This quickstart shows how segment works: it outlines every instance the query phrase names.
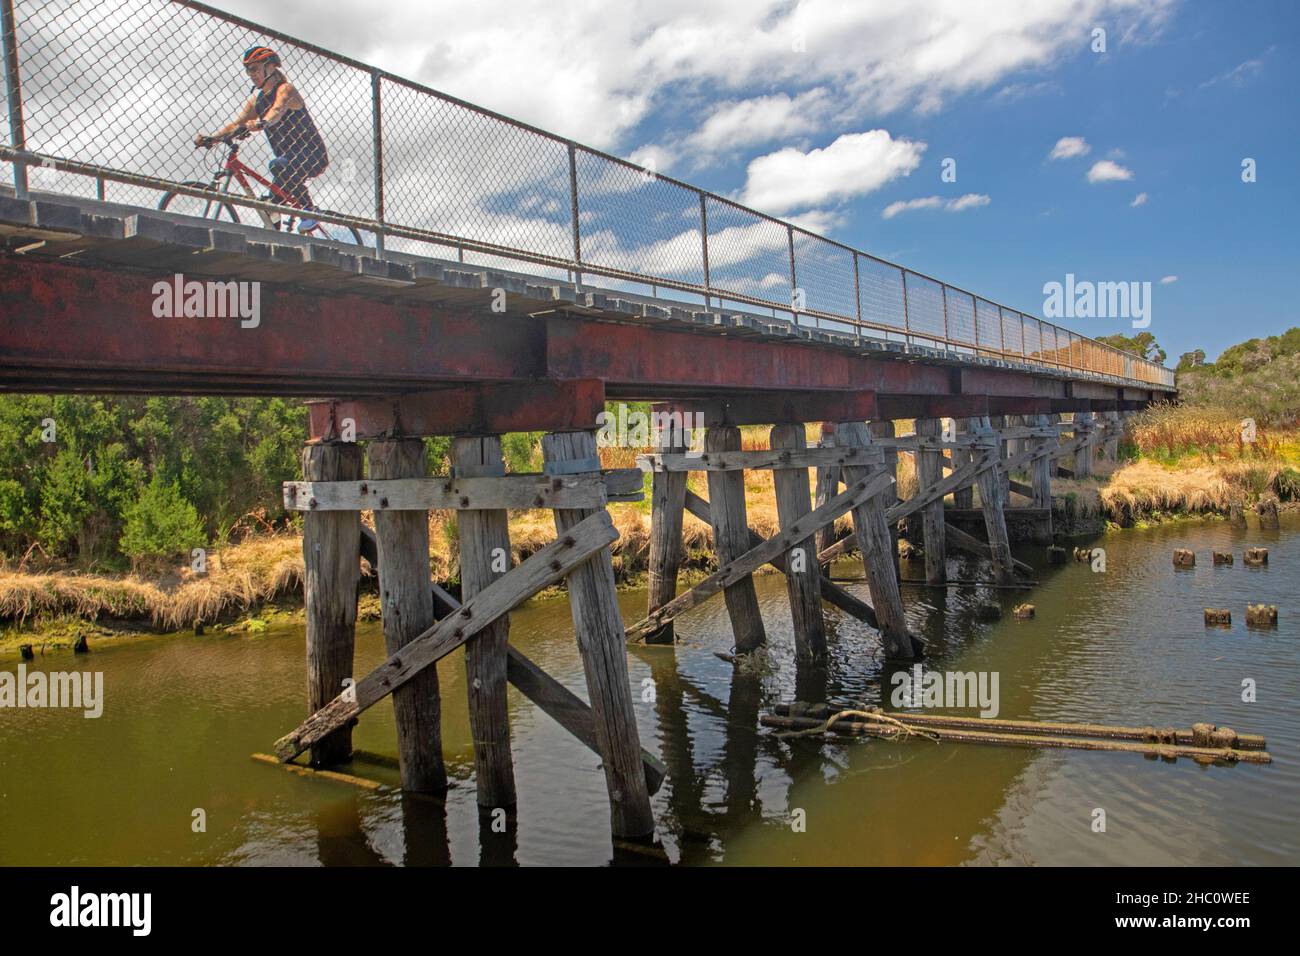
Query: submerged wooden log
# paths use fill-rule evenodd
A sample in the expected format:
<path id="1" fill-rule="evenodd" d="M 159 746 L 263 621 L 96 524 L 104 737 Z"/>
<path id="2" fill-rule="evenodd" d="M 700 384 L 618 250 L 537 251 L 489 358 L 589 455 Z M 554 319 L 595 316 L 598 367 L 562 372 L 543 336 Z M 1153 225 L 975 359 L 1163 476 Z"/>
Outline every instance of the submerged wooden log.
<path id="1" fill-rule="evenodd" d="M 959 727 L 1064 736 L 1081 736 L 1156 742 L 1204 745 L 1196 735 L 1196 727 L 1208 728 L 1206 733 L 1214 729 L 1214 724 L 1195 724 L 1192 729 L 1181 729 L 1114 725 L 1080 722 L 1056 722 L 994 718 L 967 717 L 896 712 L 889 715 L 917 726 Z M 824 703 L 809 704 L 797 701 L 791 704 L 779 703 L 773 708 L 776 714 L 784 716 L 800 716 L 825 720 L 838 711 L 837 706 Z M 1246 750 L 1263 750 L 1266 746 L 1265 737 L 1258 735 L 1234 735 L 1234 747 Z"/>
<path id="2" fill-rule="evenodd" d="M 836 721 L 826 732 L 847 736 L 866 736 L 894 740 L 912 740 L 971 743 L 1032 748 L 1069 749 L 1134 753 L 1165 758 L 1187 757 L 1226 762 L 1272 763 L 1267 751 L 1195 746 L 1176 743 L 1155 743 L 1070 736 L 1052 736 L 1044 734 L 995 732 L 921 725 L 907 720 L 911 715 L 888 715 L 902 723 L 903 729 L 894 724 L 854 720 Z M 763 715 L 760 719 L 762 725 L 778 729 L 810 731 L 823 727 L 827 721 L 812 718 Z"/>
<path id="3" fill-rule="evenodd" d="M 374 792 L 383 792 L 391 789 L 378 781 L 339 771 L 316 768 L 283 762 L 273 754 L 255 753 L 250 756 L 256 761 L 280 767 L 304 778 L 322 780 L 339 783 Z"/>

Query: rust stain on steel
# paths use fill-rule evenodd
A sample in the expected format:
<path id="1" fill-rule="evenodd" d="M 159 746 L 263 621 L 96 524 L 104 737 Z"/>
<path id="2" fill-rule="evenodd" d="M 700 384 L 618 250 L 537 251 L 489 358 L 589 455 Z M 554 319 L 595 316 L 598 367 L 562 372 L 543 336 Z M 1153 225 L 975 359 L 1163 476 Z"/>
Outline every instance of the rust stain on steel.
<path id="1" fill-rule="evenodd" d="M 5 321 L 0 332 L 0 367 L 49 368 L 81 373 L 97 381 L 150 384 L 149 373 L 226 376 L 231 385 L 273 377 L 266 392 L 300 377 L 315 381 L 342 377 L 353 383 L 371 381 L 384 390 L 404 381 L 414 386 L 446 380 L 526 379 L 540 376 L 545 329 L 529 317 L 414 302 L 394 302 L 346 292 L 320 294 L 263 283 L 260 292 L 260 324 L 245 329 L 238 318 L 161 318 L 154 316 L 154 284 L 173 281 L 172 274 L 145 274 L 89 268 L 51 261 L 8 256 L 0 273 L 0 295 Z M 177 391 L 202 392 L 197 379 L 186 390 L 176 381 Z"/>
<path id="2" fill-rule="evenodd" d="M 609 384 L 640 383 L 650 386 L 691 386 L 705 388 L 761 389 L 846 389 L 941 394 L 950 392 L 950 370 L 944 367 L 876 358 L 802 344 L 663 330 L 644 326 L 603 324 L 593 332 L 589 322 L 557 316 L 548 318 L 546 368 L 550 375 L 563 378 L 601 377 Z"/>
<path id="3" fill-rule="evenodd" d="M 578 380 L 491 384 L 473 384 L 398 396 L 313 402 L 308 404 L 311 439 L 318 440 L 337 437 L 344 418 L 353 420 L 356 440 L 404 435 L 491 435 L 517 431 L 561 431 L 594 428 L 605 401 L 604 384 L 597 380 Z"/>

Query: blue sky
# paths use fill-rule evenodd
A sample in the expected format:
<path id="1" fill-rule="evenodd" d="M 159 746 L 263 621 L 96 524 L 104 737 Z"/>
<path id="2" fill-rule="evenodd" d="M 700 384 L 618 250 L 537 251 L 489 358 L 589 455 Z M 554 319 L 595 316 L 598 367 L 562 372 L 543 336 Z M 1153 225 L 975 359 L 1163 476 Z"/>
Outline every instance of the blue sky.
<path id="1" fill-rule="evenodd" d="M 1043 285 L 1072 273 L 1081 280 L 1152 282 L 1152 331 L 1171 357 L 1200 346 L 1213 358 L 1226 345 L 1300 324 L 1290 287 L 1298 281 L 1296 225 L 1300 11 L 1290 2 L 1211 3 L 1182 0 L 1038 0 L 1034 3 L 921 0 L 846 4 L 829 0 L 482 0 L 474 4 L 395 0 L 381 8 L 357 2 L 226 0 L 223 7 L 488 107 L 809 225 L 845 242 L 1034 314 L 1043 314 Z M 1088 336 L 1133 331 L 1127 319 L 1083 319 L 1063 322 Z M 1072 157 L 1048 159 L 1062 138 L 1081 139 Z M 887 206 L 918 200 L 938 205 L 884 216 Z M 1242 183 L 1241 162 L 1248 156 L 1257 162 L 1257 182 Z M 957 160 L 957 182 L 941 182 L 941 162 Z M 1095 27 L 1106 29 L 1106 53 L 1092 51 Z M 1088 181 L 1094 167 L 1122 178 Z M 969 195 L 959 212 L 945 204 Z"/>
<path id="2" fill-rule="evenodd" d="M 1092 54 L 1087 36 L 1053 67 L 1009 74 L 1001 85 L 948 100 L 934 113 L 904 110 L 875 118 L 894 135 L 928 144 L 917 169 L 843 206 L 843 221 L 830 236 L 1032 313 L 1042 314 L 1042 285 L 1072 272 L 1080 279 L 1152 281 L 1152 332 L 1174 362 L 1181 352 L 1203 347 L 1212 360 L 1222 348 L 1253 336 L 1271 335 L 1299 323 L 1296 288 L 1300 281 L 1300 188 L 1300 107 L 1296 41 L 1300 36 L 1300 9 L 1293 3 L 1180 4 L 1156 38 L 1139 44 L 1110 40 L 1106 55 Z M 958 213 L 925 208 L 882 218 L 889 203 L 936 195 L 949 199 L 972 193 L 989 196 L 989 204 Z M 699 171 L 688 178 L 706 188 L 729 194 L 744 186 L 744 166 Z M 1127 320 L 1097 319 L 1065 322 L 1084 334 L 1134 333 Z M 1110 158 L 1132 174 L 1132 179 L 1089 183 L 1086 174 L 1095 162 Z M 1083 137 L 1090 149 L 1083 157 L 1048 160 L 1058 138 Z M 957 182 L 940 181 L 941 160 L 957 159 Z M 1243 156 L 1257 160 L 1257 182 L 1240 180 Z"/>

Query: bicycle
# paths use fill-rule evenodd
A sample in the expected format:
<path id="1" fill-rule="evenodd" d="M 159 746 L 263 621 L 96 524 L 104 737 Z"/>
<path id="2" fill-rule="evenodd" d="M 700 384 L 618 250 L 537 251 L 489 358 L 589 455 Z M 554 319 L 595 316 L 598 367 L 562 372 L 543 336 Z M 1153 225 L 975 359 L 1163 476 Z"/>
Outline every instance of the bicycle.
<path id="1" fill-rule="evenodd" d="M 183 185 L 224 196 L 229 195 L 232 181 L 237 181 L 247 196 L 258 199 L 249 180 L 254 180 L 271 190 L 266 199 L 274 198 L 291 210 L 302 210 L 302 205 L 285 191 L 239 159 L 239 142 L 249 137 L 249 131 L 239 130 L 199 148 L 210 149 L 218 143 L 224 143 L 229 150 L 224 161 L 215 170 L 210 182 L 186 181 Z M 224 216 L 234 223 L 241 222 L 236 205 L 218 198 L 208 198 L 169 190 L 161 199 L 158 208 L 201 218 L 220 219 Z M 359 231 L 351 226 L 334 226 L 335 235 L 326 229 L 326 223 L 319 222 L 316 226 L 299 234 L 337 241 L 350 241 L 358 245 L 364 245 Z M 254 208 L 266 228 L 292 232 L 299 216 L 290 211 L 286 217 L 258 208 Z"/>

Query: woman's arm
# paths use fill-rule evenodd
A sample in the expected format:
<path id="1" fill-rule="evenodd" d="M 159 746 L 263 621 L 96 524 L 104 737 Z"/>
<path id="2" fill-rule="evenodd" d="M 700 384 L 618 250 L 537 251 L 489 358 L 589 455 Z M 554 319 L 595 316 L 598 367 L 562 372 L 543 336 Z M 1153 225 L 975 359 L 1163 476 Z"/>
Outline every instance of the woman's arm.
<path id="1" fill-rule="evenodd" d="M 205 146 L 247 126 L 250 122 L 256 119 L 256 113 L 255 109 L 256 97 L 250 97 L 236 118 L 211 135 L 200 133 L 196 134 L 194 141 L 196 146 Z"/>

